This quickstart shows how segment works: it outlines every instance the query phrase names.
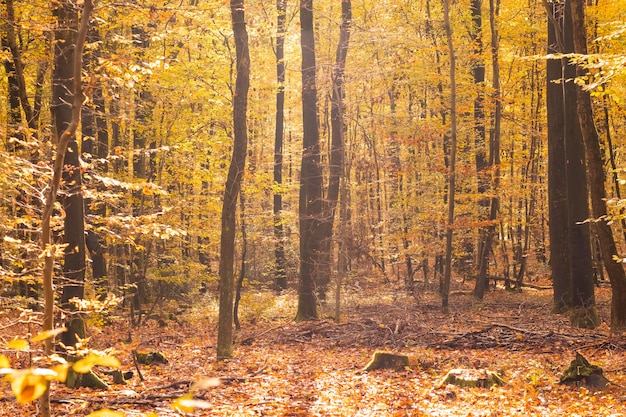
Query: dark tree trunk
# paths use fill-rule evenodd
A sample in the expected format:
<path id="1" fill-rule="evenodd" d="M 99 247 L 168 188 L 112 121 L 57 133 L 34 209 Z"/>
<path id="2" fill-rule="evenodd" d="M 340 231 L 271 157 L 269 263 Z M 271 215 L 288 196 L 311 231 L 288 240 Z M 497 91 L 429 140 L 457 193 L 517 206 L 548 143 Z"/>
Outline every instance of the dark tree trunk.
<path id="1" fill-rule="evenodd" d="M 300 276 L 298 290 L 298 308 L 295 320 L 309 320 L 318 318 L 316 302 L 316 278 L 319 272 L 323 235 L 321 231 L 323 211 L 322 190 L 322 176 L 317 106 L 316 69 L 315 42 L 313 20 L 313 0 L 300 0 L 301 41 L 302 59 L 302 101 L 303 123 L 303 149 L 301 169 L 299 204 L 300 242 Z"/>
<path id="2" fill-rule="evenodd" d="M 571 298 L 570 277 L 571 277 L 568 245 L 569 237 L 567 206 L 567 182 L 564 128 L 565 128 L 563 95 L 565 91 L 562 83 L 557 82 L 563 78 L 562 70 L 567 67 L 566 58 L 559 60 L 547 60 L 547 100 L 548 138 L 548 178 L 549 212 L 550 261 L 554 293 L 554 300 L 555 310 L 564 311 L 569 307 Z M 548 28 L 548 53 L 559 53 L 559 48 L 557 41 L 557 31 L 550 17 Z M 557 3 L 551 3 L 548 12 L 554 16 Z M 562 37 L 559 32 L 558 37 Z"/>
<path id="3" fill-rule="evenodd" d="M 5 72 L 7 75 L 7 100 L 8 108 L 7 133 L 5 140 L 5 149 L 8 151 L 15 151 L 22 147 L 19 141 L 23 140 L 24 136 L 20 129 L 22 121 L 20 102 L 20 92 L 14 62 L 9 59 L 4 59 Z M 6 36 L 2 36 L 2 50 L 8 49 Z"/>
<path id="4" fill-rule="evenodd" d="M 84 211 L 79 153 L 75 135 L 71 136 L 65 153 L 61 192 L 61 201 L 65 212 L 63 241 L 67 246 L 64 256 L 63 273 L 63 280 L 60 286 L 62 292 L 60 299 L 62 307 L 68 311 L 76 310 L 70 302 L 72 298 L 82 299 L 84 295 L 85 261 L 85 240 Z M 58 26 L 55 31 L 52 109 L 53 122 L 57 138 L 60 138 L 72 119 L 73 85 L 73 66 L 76 32 L 78 25 L 78 10 L 71 2 L 60 2 L 55 10 Z M 84 322 L 78 314 L 70 314 L 66 324 L 68 331 L 62 334 L 61 340 L 67 347 L 77 344 L 77 337 L 85 338 Z"/>
<path id="5" fill-rule="evenodd" d="M 244 172 L 248 141 L 247 122 L 247 107 L 250 78 L 250 62 L 248 38 L 245 19 L 244 0 L 231 0 L 230 5 L 233 30 L 236 50 L 236 63 L 237 71 L 233 101 L 233 128 L 234 136 L 232 157 L 230 163 L 223 199 L 219 272 L 220 298 L 217 345 L 217 359 L 232 357 L 233 307 L 235 238 L 236 226 L 236 207 Z"/>
<path id="6" fill-rule="evenodd" d="M 28 127 L 34 131 L 36 128 L 36 122 L 31 104 L 28 99 L 24 71 L 24 66 L 14 27 L 16 23 L 15 18 L 13 0 L 5 0 L 6 6 L 6 17 L 7 21 L 6 28 L 6 37 L 7 43 L 12 55 L 15 80 L 21 105 L 25 115 Z M 70 72 L 71 70 L 71 60 L 70 63 Z"/>
<path id="7" fill-rule="evenodd" d="M 488 288 L 488 267 L 491 250 L 496 228 L 496 220 L 499 209 L 500 202 L 498 197 L 500 154 L 500 145 L 502 106 L 500 80 L 499 53 L 499 32 L 497 26 L 497 20 L 499 13 L 499 1 L 490 0 L 491 53 L 493 77 L 492 81 L 494 113 L 493 116 L 493 129 L 490 134 L 489 161 L 488 166 L 494 168 L 492 188 L 493 197 L 489 199 L 489 219 L 490 223 L 482 232 L 483 240 L 480 245 L 478 274 L 475 285 L 474 294 L 476 298 L 482 299 Z"/>
<path id="8" fill-rule="evenodd" d="M 94 163 L 94 157 L 105 158 L 107 154 L 108 142 L 108 133 L 106 125 L 104 103 L 101 85 L 97 83 L 91 87 L 91 95 L 89 104 L 83 106 L 81 123 L 82 131 L 81 153 L 84 160 L 93 163 L 93 169 L 106 168 L 106 164 Z M 104 300 L 107 294 L 106 277 L 106 265 L 101 240 L 97 233 L 91 227 L 86 234 L 86 247 L 90 255 L 93 284 L 100 300 Z M 91 215 L 106 216 L 106 206 L 87 198 L 84 203 L 87 218 Z M 83 55 L 84 69 L 86 73 L 93 73 L 99 54 L 99 50 L 91 50 Z M 87 36 L 87 42 L 94 43 L 100 40 L 97 29 L 92 27 Z"/>
<path id="9" fill-rule="evenodd" d="M 555 308 L 558 311 L 573 309 L 576 314 L 572 316 L 573 325 L 588 327 L 597 325 L 593 281 L 593 273 L 589 229 L 589 225 L 581 222 L 589 218 L 585 155 L 582 134 L 578 120 L 576 105 L 576 88 L 572 80 L 576 74 L 576 69 L 567 57 L 559 60 L 548 60 L 547 75 L 548 79 L 547 92 L 549 177 L 550 231 L 551 258 Z M 573 49 L 571 12 L 567 1 L 549 4 L 548 52 L 572 53 Z"/>
<path id="10" fill-rule="evenodd" d="M 241 292 L 246 274 L 247 256 L 247 252 L 248 244 L 247 237 L 245 204 L 245 197 L 243 192 L 239 193 L 240 216 L 241 240 L 242 238 L 240 268 L 235 288 L 235 294 L 233 312 L 233 316 L 235 327 L 237 330 L 241 329 L 241 324 L 239 318 L 239 307 L 241 299 Z"/>
<path id="11" fill-rule="evenodd" d="M 591 202 L 593 211 L 593 217 L 600 220 L 596 225 L 596 230 L 604 265 L 608 274 L 612 289 L 611 318 L 611 331 L 623 331 L 626 327 L 626 276 L 622 264 L 615 261 L 612 256 L 617 255 L 617 249 L 611 228 L 605 219 L 607 215 L 605 183 L 606 179 L 598 135 L 594 121 L 590 92 L 585 90 L 579 84 L 576 89 L 578 116 L 585 146 Z M 584 11 L 584 2 L 580 0 L 570 0 L 573 26 L 573 40 L 575 52 L 583 55 L 587 55 L 587 44 Z M 586 75 L 584 69 L 579 66 L 576 74 L 580 76 Z"/>
<path id="12" fill-rule="evenodd" d="M 286 24 L 287 0 L 277 0 L 277 27 L 276 50 L 277 79 L 276 112 L 276 123 L 274 157 L 274 168 L 273 175 L 275 184 L 279 189 L 282 185 L 284 131 L 285 75 L 284 48 Z M 284 244 L 284 234 L 282 216 L 282 190 L 278 189 L 274 194 L 273 206 L 274 222 L 275 252 L 275 282 L 277 290 L 283 290 L 287 288 L 286 262 Z"/>
<path id="13" fill-rule="evenodd" d="M 476 94 L 474 101 L 474 127 L 475 165 L 477 177 L 478 209 L 478 221 L 482 222 L 488 218 L 489 214 L 490 199 L 484 195 L 490 186 L 486 170 L 488 163 L 485 122 L 484 99 L 485 65 L 483 55 L 482 4 L 482 0 L 471 0 L 470 7 L 472 22 L 470 29 L 470 37 L 472 41 L 474 60 L 471 70 Z M 469 252 L 468 255 L 477 260 L 478 272 L 488 261 L 488 257 L 482 256 L 489 253 L 489 249 L 482 250 L 488 239 L 488 227 L 479 231 L 479 239 L 475 256 Z"/>

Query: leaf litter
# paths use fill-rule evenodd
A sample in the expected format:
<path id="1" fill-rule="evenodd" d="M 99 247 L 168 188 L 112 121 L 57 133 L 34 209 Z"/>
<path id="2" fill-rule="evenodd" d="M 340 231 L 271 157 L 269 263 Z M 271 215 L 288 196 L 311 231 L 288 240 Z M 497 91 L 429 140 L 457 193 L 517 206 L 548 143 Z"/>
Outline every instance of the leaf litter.
<path id="1" fill-rule="evenodd" d="M 607 324 L 593 330 L 570 328 L 567 317 L 551 314 L 551 291 L 529 291 L 522 293 L 491 292 L 482 303 L 468 296 L 454 296 L 450 315 L 442 314 L 436 294 L 423 294 L 417 299 L 390 293 L 390 302 L 365 291 L 348 302 L 340 324 L 332 321 L 332 317 L 312 322 L 294 323 L 288 315 L 291 308 L 295 314 L 295 295 L 286 294 L 287 308 L 280 311 L 269 310 L 236 333 L 234 358 L 219 362 L 215 360 L 216 318 L 214 312 L 205 310 L 208 303 L 165 323 L 149 320 L 138 328 L 131 328 L 126 317 L 111 317 L 111 324 L 99 329 L 91 328 L 93 348 L 114 348 L 124 371 L 134 371 L 134 376 L 124 385 L 112 385 L 108 391 L 81 389 L 70 390 L 57 383 L 52 384 L 53 416 L 84 416 L 99 409 L 109 409 L 130 416 L 560 416 L 626 416 L 625 363 L 626 337 L 610 334 Z M 596 392 L 583 386 L 560 385 L 558 378 L 578 351 L 592 362 L 602 367 L 612 384 L 604 391 Z M 447 372 L 453 368 L 489 369 L 500 372 L 507 385 L 489 388 L 463 388 L 441 383 Z M 412 366 L 399 371 L 387 370 L 361 371 L 376 349 L 409 355 Z M 5 382 L 0 401 L 0 415 L 36 415 L 36 404 L 17 404 Z M 143 381 L 139 378 L 132 357 L 133 351 L 161 351 L 170 361 L 166 364 L 139 365 Z M 29 330 L 18 326 L 2 327 L 14 319 L 8 311 L 0 316 L 4 341 L 25 335 Z M 602 318 L 609 318 L 610 288 L 599 288 L 596 296 Z M 28 366 L 27 352 L 17 352 L 11 360 Z M 171 407 L 176 401 L 198 407 L 181 412 Z"/>

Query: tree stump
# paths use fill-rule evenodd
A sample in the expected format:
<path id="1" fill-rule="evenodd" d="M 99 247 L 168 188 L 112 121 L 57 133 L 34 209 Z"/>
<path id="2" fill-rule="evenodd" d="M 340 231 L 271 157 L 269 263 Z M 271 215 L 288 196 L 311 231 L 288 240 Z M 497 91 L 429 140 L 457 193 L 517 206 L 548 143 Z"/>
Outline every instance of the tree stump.
<path id="1" fill-rule="evenodd" d="M 448 384 L 456 385 L 461 387 L 476 388 L 489 388 L 496 385 L 500 386 L 505 385 L 505 381 L 495 372 L 485 369 L 451 369 L 446 375 L 441 384 L 442 386 Z"/>
<path id="2" fill-rule="evenodd" d="M 579 353 L 576 353 L 576 358 L 571 362 L 569 367 L 564 372 L 560 379 L 560 384 L 570 384 L 578 386 L 582 385 L 595 390 L 605 390 L 610 383 L 610 381 L 604 377 L 602 368 L 591 363 Z"/>
<path id="3" fill-rule="evenodd" d="M 385 369 L 400 370 L 409 367 L 409 357 L 405 355 L 390 353 L 392 352 L 376 351 L 373 356 L 369 363 L 365 366 L 364 371 L 370 371 L 378 369 Z"/>
<path id="4" fill-rule="evenodd" d="M 154 351 L 152 352 L 143 353 L 139 352 L 136 352 L 136 357 L 137 363 L 146 365 L 150 365 L 154 363 L 167 364 L 169 363 L 169 361 L 162 352 Z"/>

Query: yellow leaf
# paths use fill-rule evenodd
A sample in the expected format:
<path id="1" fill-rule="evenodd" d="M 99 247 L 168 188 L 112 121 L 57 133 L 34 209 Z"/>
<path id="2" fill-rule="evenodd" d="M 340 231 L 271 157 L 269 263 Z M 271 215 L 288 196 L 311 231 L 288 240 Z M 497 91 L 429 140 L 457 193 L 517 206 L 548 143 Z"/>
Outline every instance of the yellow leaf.
<path id="1" fill-rule="evenodd" d="M 88 417 L 124 417 L 125 415 L 124 413 L 107 409 L 102 409 L 91 413 L 86 416 Z"/>
<path id="2" fill-rule="evenodd" d="M 27 350 L 29 348 L 29 344 L 26 340 L 20 339 L 14 339 L 7 343 L 7 348 L 16 350 L 21 351 Z"/>
<path id="3" fill-rule="evenodd" d="M 90 371 L 94 366 L 98 365 L 110 367 L 117 368 L 121 365 L 118 359 L 114 357 L 110 356 L 99 356 L 92 353 L 86 357 L 74 363 L 73 368 L 75 372 L 82 373 L 86 373 Z"/>
<path id="4" fill-rule="evenodd" d="M 200 380 L 193 384 L 193 386 L 192 390 L 207 390 L 208 388 L 212 388 L 220 385 L 220 379 L 218 378 L 203 378 L 205 379 L 200 379 Z"/>
<path id="5" fill-rule="evenodd" d="M 29 340 L 32 344 L 33 343 L 45 340 L 56 336 L 61 333 L 65 332 L 68 328 L 62 327 L 54 329 L 45 331 L 38 334 Z"/>
<path id="6" fill-rule="evenodd" d="M 194 408 L 188 405 L 187 402 L 189 401 L 193 401 L 193 396 L 189 393 L 182 396 L 175 400 L 172 404 L 172 408 L 173 408 L 178 411 L 185 413 L 190 413 L 194 411 Z"/>
<path id="7" fill-rule="evenodd" d="M 195 400 L 190 393 L 188 393 L 177 399 L 172 403 L 172 407 L 177 410 L 182 412 L 189 413 L 193 412 L 197 408 L 205 409 L 211 407 L 212 405 L 210 402 L 201 400 Z"/>
<path id="8" fill-rule="evenodd" d="M 57 375 L 50 378 L 51 380 L 55 380 L 60 382 L 64 382 L 67 378 L 67 376 L 69 368 L 69 364 L 60 364 L 52 367 L 51 370 L 53 370 Z"/>
<path id="9" fill-rule="evenodd" d="M 9 359 L 4 355 L 0 355 L 0 368 L 9 368 L 11 367 Z"/>
<path id="10" fill-rule="evenodd" d="M 43 375 L 39 375 L 28 370 L 24 371 L 19 371 L 7 376 L 11 383 L 11 387 L 13 392 L 16 397 L 18 403 L 25 404 L 34 401 L 43 395 L 48 388 L 49 381 Z"/>

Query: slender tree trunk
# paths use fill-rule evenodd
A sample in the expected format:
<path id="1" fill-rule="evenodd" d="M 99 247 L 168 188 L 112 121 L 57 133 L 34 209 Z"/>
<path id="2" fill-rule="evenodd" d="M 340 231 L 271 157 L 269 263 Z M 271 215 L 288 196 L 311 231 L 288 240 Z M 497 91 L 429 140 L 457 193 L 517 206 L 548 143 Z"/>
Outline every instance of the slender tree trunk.
<path id="1" fill-rule="evenodd" d="M 250 62 L 248 38 L 245 19 L 244 0 L 230 0 L 232 22 L 236 49 L 236 61 L 237 71 L 235 87 L 233 98 L 233 117 L 234 135 L 233 150 L 224 193 L 222 212 L 222 228 L 220 250 L 219 274 L 220 280 L 220 298 L 218 326 L 217 355 L 217 360 L 232 357 L 233 307 L 235 235 L 236 223 L 236 207 L 245 167 L 248 137 L 247 126 L 247 104 L 250 79 Z"/>
<path id="2" fill-rule="evenodd" d="M 613 144 L 610 122 L 609 105 L 607 101 L 607 97 L 603 95 L 603 103 L 602 107 L 603 111 L 603 117 L 606 130 L 606 144 L 612 175 L 613 184 L 615 195 L 619 201 L 622 199 L 622 195 L 620 185 L 617 162 L 616 161 L 616 149 Z M 626 244 L 626 218 L 621 218 L 620 221 L 623 240 Z M 622 208 L 621 213 L 625 212 Z"/>
<path id="3" fill-rule="evenodd" d="M 318 319 L 316 300 L 316 278 L 319 272 L 323 237 L 322 230 L 323 203 L 322 198 L 322 175 L 320 149 L 320 139 L 318 125 L 316 74 L 315 42 L 313 20 L 313 0 L 300 0 L 301 41 L 302 59 L 302 101 L 303 123 L 303 149 L 301 169 L 299 205 L 300 227 L 300 275 L 298 291 L 298 310 L 296 316 L 296 321 Z"/>
<path id="4" fill-rule="evenodd" d="M 20 92 L 19 85 L 16 74 L 14 61 L 10 59 L 5 59 L 4 62 L 5 73 L 7 74 L 7 102 L 8 106 L 7 129 L 5 140 L 5 149 L 8 151 L 14 151 L 23 147 L 19 142 L 24 139 L 24 135 L 21 130 L 22 116 L 20 102 Z M 2 36 L 2 51 L 8 49 L 6 36 Z M 16 138 L 18 142 L 13 142 Z"/>
<path id="5" fill-rule="evenodd" d="M 482 0 L 472 0 L 470 4 L 472 23 L 470 30 L 470 36 L 472 43 L 474 59 L 471 71 L 476 92 L 474 100 L 474 127 L 473 131 L 475 151 L 475 165 L 477 178 L 478 208 L 478 222 L 488 219 L 490 200 L 485 194 L 490 187 L 490 180 L 486 172 L 488 163 L 485 122 L 484 98 L 485 64 L 483 57 L 482 4 Z M 483 228 L 479 233 L 479 237 L 476 254 L 473 258 L 477 259 L 478 271 L 482 269 L 482 264 L 488 263 L 488 259 L 481 255 L 489 253 L 489 249 L 483 250 L 487 238 L 488 228 Z"/>
<path id="6" fill-rule="evenodd" d="M 16 23 L 15 18 L 13 0 L 5 0 L 7 10 L 6 12 L 7 16 L 6 35 L 7 42 L 13 58 L 13 68 L 15 71 L 15 79 L 18 88 L 20 101 L 25 115 L 28 127 L 35 131 L 37 126 L 32 107 L 28 99 L 26 87 L 26 83 L 24 73 L 24 61 L 23 63 L 20 49 L 18 45 L 14 27 Z"/>
<path id="7" fill-rule="evenodd" d="M 156 146 L 154 141 L 155 133 L 150 127 L 155 106 L 155 102 L 152 93 L 145 88 L 140 88 L 135 97 L 135 118 L 132 138 L 133 142 L 129 161 L 133 162 L 128 166 L 130 177 L 139 179 L 147 182 L 151 181 L 154 173 L 153 166 L 153 153 L 148 152 L 147 148 Z M 130 247 L 131 257 L 131 263 L 128 275 L 131 286 L 130 314 L 133 325 L 137 326 L 141 324 L 143 317 L 142 303 L 146 301 L 146 280 L 145 272 L 148 267 L 148 249 L 153 244 L 151 239 L 138 233 L 134 240 L 134 245 Z M 150 35 L 141 23 L 132 26 L 131 31 L 134 43 L 138 46 L 137 53 L 142 59 L 150 45 Z M 140 190 L 133 192 L 135 202 L 132 208 L 134 216 L 143 216 L 146 211 L 147 201 L 150 197 Z"/>
<path id="8" fill-rule="evenodd" d="M 449 298 L 451 277 L 452 257 L 452 249 L 455 202 L 456 158 L 457 121 L 456 112 L 456 63 L 453 39 L 453 34 L 450 21 L 450 0 L 443 0 L 444 18 L 444 24 L 449 54 L 450 109 L 450 144 L 448 180 L 448 211 L 446 229 L 445 264 L 444 275 L 442 289 L 442 309 L 446 314 L 449 310 Z"/>
<path id="9" fill-rule="evenodd" d="M 274 220 L 275 254 L 275 282 L 277 290 L 283 290 L 287 288 L 286 264 L 284 244 L 284 234 L 282 216 L 282 190 L 280 190 L 282 183 L 284 131 L 285 77 L 284 46 L 285 39 L 287 4 L 287 0 L 277 0 L 277 26 L 276 49 L 277 81 L 276 110 L 276 123 L 274 157 L 274 171 L 273 169 L 274 182 L 278 189 L 274 194 L 273 207 Z"/>
<path id="10" fill-rule="evenodd" d="M 332 78 L 331 107 L 331 143 L 329 163 L 330 167 L 327 197 L 324 202 L 323 229 L 323 252 L 321 256 L 323 260 L 321 267 L 324 284 L 318 286 L 318 294 L 323 300 L 333 268 L 333 244 L 335 213 L 339 197 L 340 185 L 343 174 L 345 148 L 344 141 L 345 132 L 343 92 L 343 82 L 350 35 L 351 9 L 351 0 L 342 0 L 342 15 L 338 45 L 336 51 L 335 66 Z"/>
<path id="11" fill-rule="evenodd" d="M 237 330 L 241 329 L 241 324 L 239 320 L 239 308 L 241 297 L 241 292 L 246 274 L 247 256 L 248 244 L 246 222 L 245 199 L 244 192 L 240 191 L 239 195 L 240 215 L 241 241 L 242 239 L 241 250 L 241 255 L 240 268 L 235 288 L 235 294 L 233 312 L 234 323 Z"/>
<path id="12" fill-rule="evenodd" d="M 499 13 L 499 0 L 490 0 L 491 51 L 493 76 L 492 83 L 494 112 L 493 117 L 493 129 L 490 134 L 490 138 L 489 161 L 488 166 L 493 168 L 492 196 L 490 199 L 489 225 L 483 231 L 484 240 L 480 246 L 479 259 L 479 269 L 474 290 L 475 298 L 482 299 L 488 287 L 488 267 L 491 250 L 496 229 L 496 221 L 500 203 L 498 195 L 498 191 L 500 171 L 499 169 L 500 161 L 500 139 L 501 129 L 502 107 L 500 80 L 499 53 L 499 32 L 497 26 L 497 20 Z"/>
<path id="13" fill-rule="evenodd" d="M 586 151 L 587 170 L 593 217 L 600 220 L 595 224 L 603 262 L 608 274 L 612 289 L 611 318 L 611 330 L 615 332 L 626 330 L 626 276 L 622 264 L 615 261 L 612 256 L 617 255 L 617 249 L 611 228 L 605 219 L 607 215 L 605 182 L 606 180 L 598 135 L 593 117 L 593 111 L 590 92 L 583 89 L 582 85 L 577 85 L 576 92 L 578 116 Z M 573 38 L 575 53 L 587 55 L 587 44 L 584 11 L 584 2 L 580 0 L 570 0 L 572 14 Z M 585 70 L 578 65 L 577 72 L 578 77 L 585 75 Z"/>

